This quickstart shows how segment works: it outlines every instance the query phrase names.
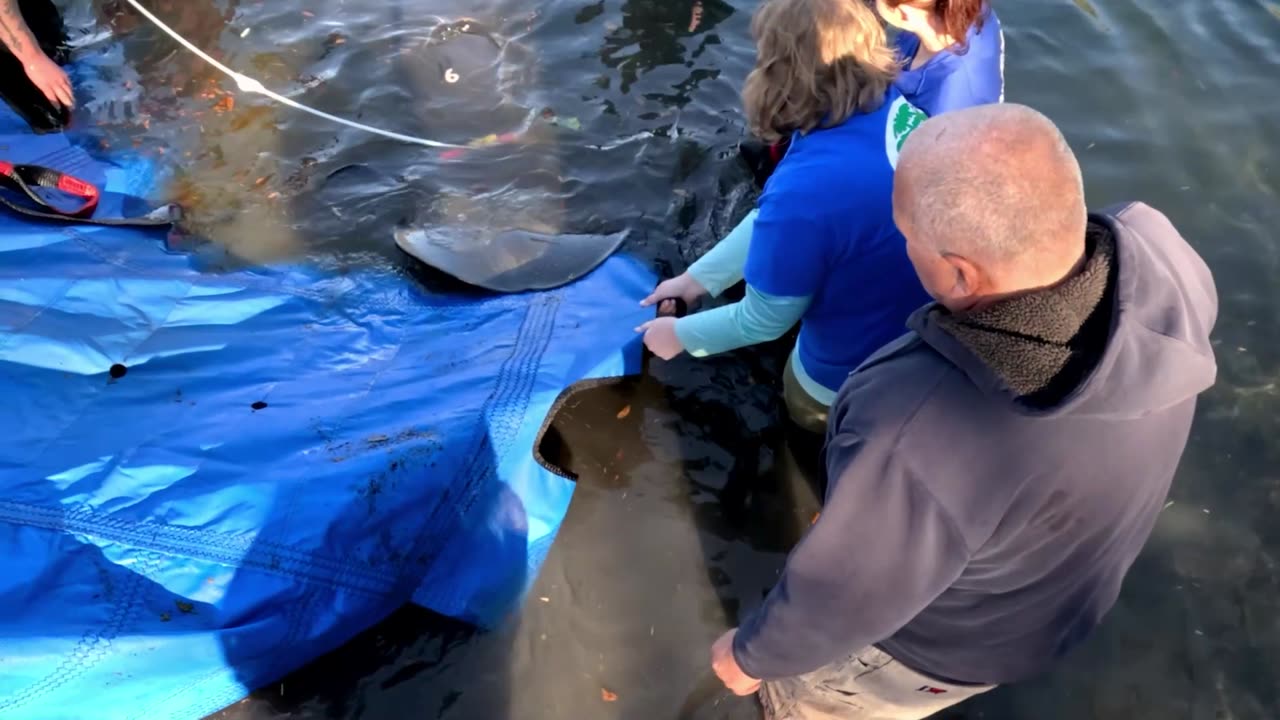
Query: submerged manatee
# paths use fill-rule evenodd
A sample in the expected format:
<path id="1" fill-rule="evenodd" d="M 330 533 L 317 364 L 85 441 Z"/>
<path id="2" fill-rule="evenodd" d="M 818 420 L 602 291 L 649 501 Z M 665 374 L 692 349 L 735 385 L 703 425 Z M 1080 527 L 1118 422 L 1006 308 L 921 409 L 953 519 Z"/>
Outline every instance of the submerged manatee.
<path id="1" fill-rule="evenodd" d="M 505 39 L 502 29 L 473 18 L 442 22 L 401 50 L 401 71 L 411 89 L 416 117 L 436 136 L 474 147 L 468 152 L 439 154 L 440 163 L 427 181 L 433 188 L 430 201 L 415 209 L 412 226 L 399 228 L 394 235 L 397 245 L 409 255 L 468 284 L 502 292 L 553 288 L 583 276 L 617 250 L 628 233 L 589 234 L 569 219 L 560 156 L 555 144 L 559 131 L 546 125 L 546 117 L 555 114 L 538 104 L 535 59 L 525 46 Z"/>
<path id="2" fill-rule="evenodd" d="M 607 235 L 585 234 L 541 233 L 524 229 L 508 229 L 489 233 L 461 232 L 456 228 L 403 228 L 396 231 L 395 239 L 398 246 L 412 256 L 469 284 L 500 292 L 549 289 L 568 283 L 586 274 L 608 258 L 628 238 L 626 230 Z"/>
<path id="3" fill-rule="evenodd" d="M 563 221 L 562 212 L 548 212 L 547 206 L 528 208 L 496 198 L 446 194 L 437 199 L 432 213 L 436 221 L 397 229 L 394 236 L 397 244 L 407 254 L 466 283 L 498 292 L 516 292 L 557 287 L 585 275 L 614 253 L 628 237 L 628 231 L 605 233 L 565 233 L 560 231 Z"/>

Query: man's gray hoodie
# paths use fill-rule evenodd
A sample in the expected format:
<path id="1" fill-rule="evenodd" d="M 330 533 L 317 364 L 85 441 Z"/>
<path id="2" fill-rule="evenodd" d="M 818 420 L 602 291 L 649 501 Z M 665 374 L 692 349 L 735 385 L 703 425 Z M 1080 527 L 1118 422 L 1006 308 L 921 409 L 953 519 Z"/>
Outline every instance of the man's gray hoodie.
<path id="1" fill-rule="evenodd" d="M 765 680 L 804 674 L 874 644 L 914 670 L 949 682 L 1006 684 L 1038 673 L 1082 641 L 1112 606 L 1129 569 L 1155 525 L 1189 435 L 1197 395 L 1215 383 L 1216 366 L 1209 338 L 1218 310 L 1210 271 L 1161 213 L 1135 203 L 1090 217 L 1087 261 L 1081 273 L 1056 286 L 961 316 L 930 305 L 909 320 L 910 334 L 880 351 L 849 377 L 833 407 L 826 456 L 830 484 L 821 517 L 790 557 L 781 579 L 760 608 L 743 620 L 733 650 L 745 672 Z"/>

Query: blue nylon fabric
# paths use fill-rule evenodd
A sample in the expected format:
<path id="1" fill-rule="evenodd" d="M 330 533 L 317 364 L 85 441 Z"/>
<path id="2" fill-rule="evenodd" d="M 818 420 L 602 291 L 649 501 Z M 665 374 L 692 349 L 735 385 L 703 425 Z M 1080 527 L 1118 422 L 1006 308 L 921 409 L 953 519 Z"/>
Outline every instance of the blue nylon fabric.
<path id="1" fill-rule="evenodd" d="M 303 265 L 218 274 L 199 273 L 191 256 L 165 250 L 161 232 L 34 223 L 0 213 L 0 516 L 0 718 L 201 718 L 336 647 L 407 600 L 479 624 L 491 624 L 516 607 L 549 548 L 570 501 L 573 484 L 539 467 L 532 457 L 533 440 L 558 394 L 575 381 L 638 371 L 640 346 L 632 329 L 650 315 L 637 306 L 657 279 L 631 258 L 613 257 L 587 277 L 559 290 L 477 300 L 430 293 L 402 274 L 372 270 L 339 275 Z M 0 118 L 0 159 L 54 166 L 126 194 L 142 194 L 154 180 L 145 163 L 98 161 L 60 136 L 3 135 L 13 118 Z M 112 364 L 126 366 L 125 376 L 111 379 Z M 100 212 L 121 212 L 114 198 Z"/>

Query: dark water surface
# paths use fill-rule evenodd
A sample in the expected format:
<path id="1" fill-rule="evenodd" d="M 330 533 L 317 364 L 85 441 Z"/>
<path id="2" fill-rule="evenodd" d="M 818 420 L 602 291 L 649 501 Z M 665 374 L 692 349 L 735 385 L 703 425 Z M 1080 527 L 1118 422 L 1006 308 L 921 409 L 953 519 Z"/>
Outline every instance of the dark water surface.
<path id="1" fill-rule="evenodd" d="M 68 15 L 87 34 L 80 54 L 117 69 L 83 96 L 82 120 L 102 124 L 103 143 L 173 153 L 168 193 L 194 206 L 196 229 L 248 262 L 299 256 L 337 267 L 406 262 L 391 242 L 397 222 L 479 232 L 516 226 L 540 232 L 633 232 L 626 249 L 677 272 L 720 237 L 751 202 L 747 176 L 734 153 L 743 132 L 737 93 L 754 57 L 747 29 L 754 2 L 714 0 L 487 1 L 329 0 L 151 0 L 156 13 L 231 65 L 310 105 L 397 131 L 454 142 L 513 132 L 519 137 L 453 158 L 361 134 L 244 96 L 225 101 L 227 84 L 115 2 L 78 0 Z M 1268 720 L 1280 717 L 1280 327 L 1275 311 L 1280 278 L 1280 8 L 1269 0 L 999 1 L 1008 39 L 1008 99 L 1036 106 L 1060 124 L 1081 157 L 1093 206 L 1138 198 L 1166 211 L 1216 272 L 1222 307 L 1216 333 L 1221 382 L 1206 397 L 1171 501 L 1113 613 L 1095 637 L 1046 678 L 986 695 L 942 718 Z M 564 528 L 521 614 L 493 632 L 479 633 L 417 609 L 404 609 L 343 648 L 217 716 L 222 720 L 269 718 L 602 718 L 754 718 L 754 706 L 718 690 L 707 664 L 709 644 L 761 597 L 816 505 L 813 493 L 758 437 L 777 422 L 777 347 L 703 361 L 654 362 L 650 379 L 582 393 L 557 423 L 581 480 Z M 466 16 L 500 41 L 469 34 L 430 46 L 433 27 Z M 441 82 L 440 64 L 457 67 L 458 83 Z M 734 458 L 759 455 L 760 475 Z"/>

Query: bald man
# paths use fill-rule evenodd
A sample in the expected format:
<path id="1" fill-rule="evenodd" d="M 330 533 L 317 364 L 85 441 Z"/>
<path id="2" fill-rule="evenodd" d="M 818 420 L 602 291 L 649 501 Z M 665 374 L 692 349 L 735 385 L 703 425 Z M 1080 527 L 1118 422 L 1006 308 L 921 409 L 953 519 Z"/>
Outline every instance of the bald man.
<path id="1" fill-rule="evenodd" d="M 912 315 L 909 334 L 874 355 L 847 379 L 832 410 L 826 454 L 830 485 L 821 517 L 789 559 L 782 578 L 765 602 L 713 647 L 713 668 L 739 695 L 759 690 L 771 719 L 920 719 L 988 689 L 1041 673 L 1090 634 L 1118 597 L 1122 580 L 1153 528 L 1188 438 L 1198 394 L 1214 384 L 1216 367 L 1209 338 L 1218 302 L 1209 270 L 1162 214 L 1139 203 L 1088 215 L 1078 164 L 1060 133 L 1044 116 L 1018 105 L 992 105 L 944 114 L 923 124 L 904 145 L 895 181 L 894 213 L 917 273 L 936 302 Z"/>

